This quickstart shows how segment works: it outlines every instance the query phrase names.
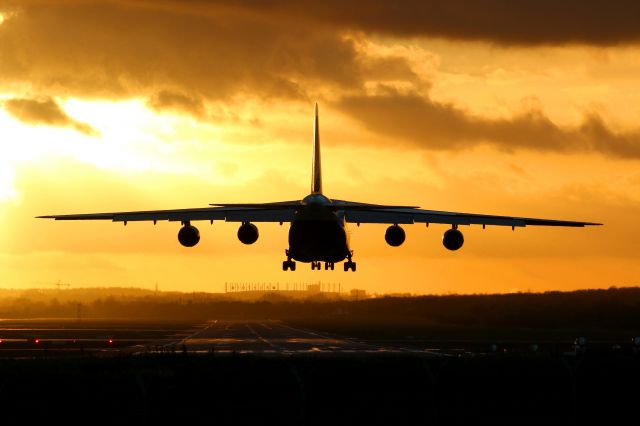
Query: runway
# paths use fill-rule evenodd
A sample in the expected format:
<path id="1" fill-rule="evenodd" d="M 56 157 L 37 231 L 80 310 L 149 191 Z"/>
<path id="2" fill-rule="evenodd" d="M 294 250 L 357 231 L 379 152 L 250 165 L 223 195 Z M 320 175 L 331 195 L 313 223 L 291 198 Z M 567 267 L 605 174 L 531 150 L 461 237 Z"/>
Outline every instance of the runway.
<path id="1" fill-rule="evenodd" d="M 0 358 L 57 357 L 91 353 L 102 356 L 158 354 L 179 352 L 193 354 L 235 355 L 289 356 L 313 354 L 320 356 L 387 354 L 418 354 L 427 356 L 440 355 L 440 350 L 421 346 L 409 346 L 400 341 L 366 341 L 355 337 L 336 335 L 292 325 L 279 320 L 212 320 L 202 323 L 179 323 L 163 322 L 86 320 L 81 322 L 72 320 L 0 320 Z"/>
<path id="2" fill-rule="evenodd" d="M 429 351 L 367 342 L 353 338 L 341 336 L 334 336 L 316 331 L 293 327 L 281 321 L 230 321 L 212 320 L 203 328 L 176 343 L 181 350 L 185 350 L 191 353 L 201 353 L 272 354 L 290 355 L 299 354 L 347 354 L 364 353 L 368 354 L 377 353 L 429 353 Z"/>
<path id="3" fill-rule="evenodd" d="M 586 353 L 541 350 L 515 351 L 517 347 L 526 348 L 525 341 L 502 342 L 509 350 L 486 353 L 488 338 L 470 339 L 479 332 L 470 329 L 468 336 L 447 336 L 445 330 L 434 336 L 404 333 L 400 327 L 385 323 L 386 331 L 366 324 L 357 327 L 329 328 L 324 322 L 288 322 L 272 320 L 212 320 L 200 322 L 51 319 L 47 320 L 0 320 L 0 401 L 3 407 L 3 424 L 25 424 L 25 412 L 30 419 L 45 422 L 53 418 L 69 418 L 103 424 L 189 422 L 213 421 L 217 424 L 334 424 L 338 418 L 341 424 L 430 424 L 434 418 L 441 424 L 571 424 L 596 419 L 599 424 L 622 423 L 623 413 L 632 412 L 638 397 L 639 353 L 628 344 L 612 351 L 610 344 L 591 343 Z"/>

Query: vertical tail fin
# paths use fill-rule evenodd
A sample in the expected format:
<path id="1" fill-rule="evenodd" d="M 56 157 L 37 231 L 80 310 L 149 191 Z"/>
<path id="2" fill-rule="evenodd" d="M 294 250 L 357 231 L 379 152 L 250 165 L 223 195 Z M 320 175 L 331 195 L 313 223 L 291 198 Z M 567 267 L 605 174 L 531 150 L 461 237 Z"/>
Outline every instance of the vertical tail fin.
<path id="1" fill-rule="evenodd" d="M 313 155 L 312 170 L 312 178 L 311 193 L 322 194 L 322 185 L 321 164 L 319 132 L 318 111 L 318 106 L 316 102 L 315 107 L 314 137 Z"/>

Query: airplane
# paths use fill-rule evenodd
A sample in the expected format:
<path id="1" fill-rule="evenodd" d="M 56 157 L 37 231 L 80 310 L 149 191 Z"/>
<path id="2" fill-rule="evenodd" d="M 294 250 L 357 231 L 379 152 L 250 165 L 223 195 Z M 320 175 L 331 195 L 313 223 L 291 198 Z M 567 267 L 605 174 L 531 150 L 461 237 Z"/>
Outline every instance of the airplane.
<path id="1" fill-rule="evenodd" d="M 296 271 L 296 262 L 311 263 L 311 270 L 320 270 L 323 262 L 325 270 L 334 269 L 336 263 L 344 261 L 344 271 L 356 271 L 356 264 L 353 260 L 353 252 L 350 248 L 347 223 L 367 223 L 390 224 L 385 233 L 385 240 L 390 246 L 399 247 L 405 240 L 405 231 L 400 225 L 424 223 L 428 226 L 433 223 L 451 225 L 450 229 L 445 231 L 441 241 L 447 250 L 455 251 L 463 247 L 464 237 L 458 226 L 465 225 L 482 225 L 483 229 L 488 225 L 517 227 L 540 226 L 582 227 L 602 224 L 598 223 L 464 213 L 421 209 L 417 206 L 385 205 L 331 199 L 324 195 L 322 184 L 318 107 L 316 102 L 315 109 L 311 193 L 300 200 L 262 203 L 212 204 L 208 207 L 183 209 L 37 216 L 41 218 L 60 220 L 108 220 L 125 223 L 140 221 L 168 221 L 182 223 L 177 238 L 184 247 L 194 247 L 200 240 L 199 230 L 191 223 L 200 220 L 235 222 L 241 223 L 237 233 L 238 239 L 247 246 L 258 241 L 259 233 L 255 223 L 266 222 L 290 223 L 288 238 L 289 248 L 285 250 L 286 259 L 282 264 L 282 270 Z"/>

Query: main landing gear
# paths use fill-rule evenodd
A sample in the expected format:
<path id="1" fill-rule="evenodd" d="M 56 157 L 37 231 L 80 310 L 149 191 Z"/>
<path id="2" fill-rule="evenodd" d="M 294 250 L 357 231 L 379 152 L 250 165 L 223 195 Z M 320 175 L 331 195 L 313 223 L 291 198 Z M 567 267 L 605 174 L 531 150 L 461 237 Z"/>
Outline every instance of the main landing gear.
<path id="1" fill-rule="evenodd" d="M 288 270 L 295 271 L 296 269 L 296 262 L 292 260 L 288 250 L 285 250 L 287 260 L 283 261 L 282 266 L 283 272 Z M 356 263 L 352 261 L 352 257 L 353 253 L 351 252 L 348 257 L 348 260 L 343 264 L 345 272 L 350 270 L 356 272 Z M 311 261 L 311 270 L 322 270 L 322 261 Z M 324 270 L 334 270 L 335 266 L 335 262 L 324 262 Z"/>
<path id="2" fill-rule="evenodd" d="M 356 263 L 352 261 L 349 260 L 343 264 L 345 273 L 347 270 L 351 269 L 354 273 L 356 270 Z"/>
<path id="3" fill-rule="evenodd" d="M 291 260 L 291 258 L 288 250 L 284 250 L 287 256 L 287 260 L 283 262 L 283 266 L 282 264 L 283 271 L 286 271 L 290 269 L 291 271 L 295 271 L 296 269 L 296 262 Z"/>
<path id="4" fill-rule="evenodd" d="M 352 261 L 352 258 L 353 252 L 350 252 L 349 257 L 348 255 L 348 260 L 343 264 L 345 273 L 346 272 L 350 269 L 354 272 L 356 271 L 356 263 Z"/>

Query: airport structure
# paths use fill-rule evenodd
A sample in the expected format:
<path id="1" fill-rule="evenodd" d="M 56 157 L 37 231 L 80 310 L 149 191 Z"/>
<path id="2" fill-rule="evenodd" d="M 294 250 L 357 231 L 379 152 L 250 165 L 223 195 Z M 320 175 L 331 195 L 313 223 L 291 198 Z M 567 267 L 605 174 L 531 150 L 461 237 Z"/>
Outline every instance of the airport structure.
<path id="1" fill-rule="evenodd" d="M 313 297 L 321 297 L 329 299 L 334 299 L 341 298 L 345 299 L 362 300 L 370 297 L 364 289 L 352 289 L 348 290 L 342 287 L 342 283 L 338 282 L 319 282 L 288 282 L 284 283 L 276 282 L 225 282 L 225 295 L 241 299 L 258 299 L 271 296 L 280 296 L 293 299 L 303 299 Z"/>
<path id="2" fill-rule="evenodd" d="M 290 291 L 305 292 L 313 294 L 320 293 L 341 293 L 341 283 L 324 283 L 320 282 L 314 283 L 307 283 L 301 282 L 288 283 L 247 282 L 225 282 L 225 293 L 232 293 L 249 291 L 270 292 Z"/>

